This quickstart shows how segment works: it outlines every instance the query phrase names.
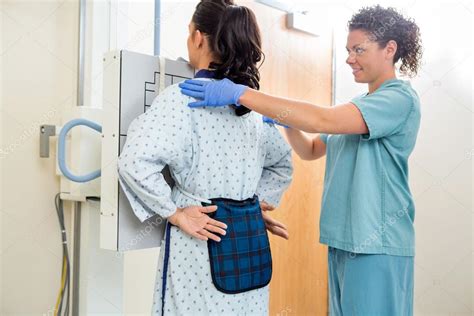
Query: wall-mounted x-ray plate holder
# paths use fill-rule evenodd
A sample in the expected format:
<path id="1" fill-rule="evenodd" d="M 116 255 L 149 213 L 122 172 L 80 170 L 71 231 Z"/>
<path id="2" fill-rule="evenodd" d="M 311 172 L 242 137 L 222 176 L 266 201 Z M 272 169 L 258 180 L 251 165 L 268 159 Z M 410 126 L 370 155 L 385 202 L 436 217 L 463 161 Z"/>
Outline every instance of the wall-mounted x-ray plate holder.
<path id="1" fill-rule="evenodd" d="M 178 83 L 194 76 L 194 70 L 185 62 L 171 60 L 123 50 L 108 52 L 104 58 L 104 79 L 102 132 L 103 136 L 102 147 L 102 154 L 101 201 L 100 244 L 101 248 L 122 251 L 155 247 L 160 247 L 166 222 L 157 215 L 141 223 L 134 214 L 128 201 L 118 182 L 117 161 L 127 137 L 128 128 L 133 119 L 148 110 L 164 83 L 165 87 Z M 169 172 L 166 167 L 163 172 L 169 184 L 172 185 L 172 181 L 169 176 Z M 164 68 L 165 76 L 161 76 L 162 67 Z"/>

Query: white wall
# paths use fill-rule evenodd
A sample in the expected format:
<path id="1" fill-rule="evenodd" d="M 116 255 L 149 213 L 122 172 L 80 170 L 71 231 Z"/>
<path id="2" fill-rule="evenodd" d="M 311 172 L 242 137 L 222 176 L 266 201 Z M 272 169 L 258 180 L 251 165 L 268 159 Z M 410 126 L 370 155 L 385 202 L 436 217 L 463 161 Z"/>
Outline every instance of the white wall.
<path id="1" fill-rule="evenodd" d="M 55 174 L 54 158 L 44 159 L 39 157 L 39 124 L 59 124 L 62 111 L 75 104 L 76 91 L 77 33 L 78 10 L 75 1 L 1 1 L 0 11 L 1 31 L 0 57 L 1 63 L 1 124 L 1 204 L 0 208 L 1 236 L 0 258 L 1 266 L 1 298 L 0 315 L 39 315 L 52 313 L 60 282 L 62 248 L 59 227 L 54 204 L 54 196 L 59 190 L 59 182 Z M 66 226 L 70 228 L 70 219 L 66 214 Z M 70 205 L 66 203 L 67 215 Z"/>
<path id="2" fill-rule="evenodd" d="M 60 231 L 54 205 L 54 196 L 59 190 L 59 182 L 55 172 L 54 141 L 51 145 L 51 159 L 39 158 L 39 124 L 61 125 L 63 114 L 76 105 L 78 49 L 78 23 L 79 11 L 78 0 L 49 1 L 1 1 L 0 13 L 1 25 L 0 59 L 1 89 L 1 147 L 0 156 L 2 181 L 0 214 L 1 234 L 0 315 L 52 315 L 59 289 L 61 272 L 61 246 Z M 129 313 L 148 313 L 151 301 L 158 249 L 120 255 L 111 251 L 99 249 L 99 208 L 97 203 L 88 203 L 81 208 L 82 218 L 80 292 L 80 314 L 122 314 L 130 304 Z M 154 0 L 134 1 L 87 1 L 86 53 L 85 58 L 85 106 L 102 107 L 102 54 L 111 49 L 126 49 L 153 54 Z M 66 227 L 71 242 L 71 204 L 66 202 Z M 141 272 L 147 276 L 137 291 L 136 275 Z M 143 298 L 144 302 L 135 299 L 134 295 Z"/>
<path id="3" fill-rule="evenodd" d="M 469 315 L 473 314 L 472 295 L 472 160 L 473 156 L 472 133 L 473 108 L 472 103 L 472 28 L 473 12 L 472 4 L 467 1 L 422 2 L 418 1 L 378 1 L 381 5 L 398 7 L 406 14 L 414 18 L 421 30 L 424 50 L 423 65 L 418 77 L 412 80 L 412 85 L 420 95 L 422 111 L 422 120 L 416 147 L 410 159 L 410 181 L 416 207 L 415 223 L 416 229 L 415 282 L 415 315 Z M 345 63 L 346 53 L 345 48 L 347 32 L 346 23 L 352 14 L 363 5 L 370 5 L 376 1 L 345 1 L 340 3 L 335 11 L 337 18 L 335 41 L 336 45 L 336 104 L 349 101 L 354 96 L 366 90 L 364 85 L 354 83 L 349 67 Z"/>
<path id="4" fill-rule="evenodd" d="M 187 46 L 187 38 L 189 33 L 188 26 L 190 22 L 196 6 L 199 0 L 175 1 L 164 0 L 161 4 L 161 35 L 161 55 L 171 59 L 176 59 L 181 57 L 187 60 L 188 59 Z"/>

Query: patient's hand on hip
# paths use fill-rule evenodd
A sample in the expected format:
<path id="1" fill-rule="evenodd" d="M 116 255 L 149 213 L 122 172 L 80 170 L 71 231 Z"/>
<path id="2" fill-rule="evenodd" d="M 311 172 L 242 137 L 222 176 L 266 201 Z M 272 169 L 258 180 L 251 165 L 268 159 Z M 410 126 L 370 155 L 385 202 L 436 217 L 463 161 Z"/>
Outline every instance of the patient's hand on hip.
<path id="1" fill-rule="evenodd" d="M 211 213 L 217 211 L 217 206 L 213 205 L 208 207 L 198 206 L 190 206 L 183 208 L 178 208 L 174 214 L 168 218 L 168 221 L 190 235 L 201 240 L 206 240 L 211 239 L 218 242 L 222 239 L 216 235 L 218 234 L 225 235 L 227 226 L 225 223 L 217 221 L 209 217 L 206 213 Z"/>
<path id="2" fill-rule="evenodd" d="M 267 212 L 272 211 L 276 208 L 272 205 L 271 205 L 264 201 L 260 201 L 260 205 L 262 212 L 262 216 L 267 230 L 274 235 L 281 237 L 288 240 L 289 238 L 289 233 L 287 227 L 282 223 L 272 218 Z"/>

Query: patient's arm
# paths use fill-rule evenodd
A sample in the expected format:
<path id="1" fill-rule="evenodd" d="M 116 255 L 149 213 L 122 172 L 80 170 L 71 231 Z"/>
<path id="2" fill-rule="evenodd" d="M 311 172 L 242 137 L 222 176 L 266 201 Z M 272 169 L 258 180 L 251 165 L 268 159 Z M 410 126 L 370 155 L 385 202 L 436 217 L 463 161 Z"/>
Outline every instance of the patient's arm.
<path id="1" fill-rule="evenodd" d="M 265 122 L 264 127 L 265 138 L 264 149 L 266 153 L 262 174 L 256 190 L 260 200 L 274 206 L 278 205 L 284 192 L 291 183 L 293 168 L 292 169 L 291 153 L 291 149 L 277 129 L 273 124 L 266 124 Z"/>
<path id="2" fill-rule="evenodd" d="M 171 169 L 180 170 L 190 158 L 190 152 L 185 150 L 189 136 L 191 132 L 188 124 L 183 120 L 179 119 L 179 104 L 174 103 L 173 93 L 177 92 L 167 88 L 154 100 L 150 109 L 133 120 L 128 129 L 126 141 L 118 161 L 119 180 L 136 216 L 141 222 L 158 213 L 162 218 L 167 218 L 176 212 L 177 207 L 171 198 L 171 190 L 161 172 L 165 166 L 169 165 Z M 174 116 L 176 120 L 169 120 Z M 187 106 L 183 103 L 182 107 Z"/>

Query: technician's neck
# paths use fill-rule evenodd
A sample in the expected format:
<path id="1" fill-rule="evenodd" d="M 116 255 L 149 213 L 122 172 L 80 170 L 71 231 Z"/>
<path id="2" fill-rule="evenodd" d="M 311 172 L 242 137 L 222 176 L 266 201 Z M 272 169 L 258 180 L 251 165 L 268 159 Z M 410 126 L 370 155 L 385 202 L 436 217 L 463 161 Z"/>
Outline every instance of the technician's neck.
<path id="1" fill-rule="evenodd" d="M 394 79 L 396 79 L 396 75 L 394 70 L 389 72 L 388 72 L 384 75 L 381 76 L 374 81 L 369 83 L 369 94 L 372 93 L 379 88 L 382 84 L 384 82 L 387 80 Z"/>

